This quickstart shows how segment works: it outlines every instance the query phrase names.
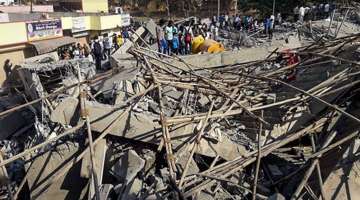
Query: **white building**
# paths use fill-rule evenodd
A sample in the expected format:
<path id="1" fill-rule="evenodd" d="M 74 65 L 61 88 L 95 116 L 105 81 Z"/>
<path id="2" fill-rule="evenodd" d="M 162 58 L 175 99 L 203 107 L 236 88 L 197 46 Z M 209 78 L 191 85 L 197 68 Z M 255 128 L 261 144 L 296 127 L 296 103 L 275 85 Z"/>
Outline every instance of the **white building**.
<path id="1" fill-rule="evenodd" d="M 5 5 L 5 6 L 9 5 L 14 4 L 14 1 L 16 0 L 0 0 L 0 5 Z"/>

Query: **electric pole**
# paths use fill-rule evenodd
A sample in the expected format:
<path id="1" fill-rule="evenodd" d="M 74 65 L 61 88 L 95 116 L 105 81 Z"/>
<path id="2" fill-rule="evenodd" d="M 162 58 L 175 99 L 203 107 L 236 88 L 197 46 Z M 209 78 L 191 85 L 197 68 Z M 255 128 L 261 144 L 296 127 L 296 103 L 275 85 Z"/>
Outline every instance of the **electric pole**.
<path id="1" fill-rule="evenodd" d="M 275 10 L 276 0 L 273 0 L 273 16 L 275 16 Z"/>
<path id="2" fill-rule="evenodd" d="M 169 0 L 166 0 L 167 10 L 168 17 L 170 20 L 170 13 Z"/>
<path id="3" fill-rule="evenodd" d="M 220 13 L 220 0 L 218 0 L 218 14 L 217 12 L 218 19 L 219 21 Z"/>

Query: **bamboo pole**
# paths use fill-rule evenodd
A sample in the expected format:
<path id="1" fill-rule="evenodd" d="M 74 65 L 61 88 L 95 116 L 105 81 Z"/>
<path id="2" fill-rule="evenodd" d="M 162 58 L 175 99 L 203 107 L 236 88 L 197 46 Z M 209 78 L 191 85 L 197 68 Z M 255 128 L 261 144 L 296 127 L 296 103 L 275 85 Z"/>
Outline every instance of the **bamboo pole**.
<path id="1" fill-rule="evenodd" d="M 231 161 L 226 162 L 214 167 L 213 169 L 202 172 L 204 174 L 212 174 L 216 176 L 222 177 L 226 177 L 242 169 L 247 166 L 256 161 L 257 150 L 252 152 L 245 156 L 242 156 Z M 283 146 L 299 138 L 310 133 L 315 130 L 323 126 L 328 119 L 322 118 L 313 124 L 307 127 L 296 133 L 285 136 L 287 137 L 282 137 L 271 143 L 262 148 L 262 152 L 261 153 L 262 157 L 266 156 L 274 150 Z M 215 181 L 208 180 L 204 180 L 202 183 L 198 184 L 185 193 L 184 196 L 187 197 L 191 196 L 195 191 L 201 190 L 205 188 L 211 184 Z"/>
<path id="2" fill-rule="evenodd" d="M 193 145 L 189 158 L 188 158 L 183 172 L 179 183 L 179 188 L 181 189 L 184 182 L 184 179 L 186 175 L 191 162 L 193 156 L 197 148 L 201 141 L 202 137 L 204 131 L 207 126 L 208 121 L 213 109 L 215 102 L 216 101 L 212 101 L 212 103 L 209 110 L 207 115 L 204 121 L 203 122 L 200 132 L 196 135 L 195 142 L 194 140 Z"/>
<path id="3" fill-rule="evenodd" d="M 260 123 L 260 129 L 258 135 L 258 155 L 256 165 L 255 176 L 254 180 L 253 193 L 252 200 L 256 200 L 257 188 L 258 178 L 260 165 L 261 159 L 261 145 L 262 147 L 261 140 L 262 128 L 262 123 Z M 262 119 L 263 117 L 263 110 L 261 113 Z"/>
<path id="4" fill-rule="evenodd" d="M 307 183 L 308 180 L 313 172 L 315 168 L 319 163 L 319 157 L 322 155 L 320 155 L 313 160 L 312 160 L 310 165 L 308 169 L 305 173 L 304 177 L 298 186 L 291 198 L 293 200 L 298 199 L 300 194 Z M 337 131 L 335 131 L 330 134 L 322 146 L 321 150 L 322 149 L 326 148 L 332 141 L 335 137 L 337 135 Z M 320 175 L 318 176 L 321 176 L 321 172 Z M 319 180 L 320 182 L 320 179 Z M 321 181 L 322 183 L 322 180 Z"/>
<path id="5" fill-rule="evenodd" d="M 5 166 L 0 167 L 2 168 L 2 171 L 6 182 L 6 186 L 8 191 L 9 197 L 9 199 L 14 200 L 14 196 L 13 195 L 11 186 L 9 180 L 9 178 L 7 170 Z M 0 151 L 0 162 L 3 162 L 3 153 L 4 152 Z"/>
<path id="6" fill-rule="evenodd" d="M 87 134 L 88 138 L 89 146 L 90 166 L 90 171 L 92 175 L 92 179 L 91 180 L 93 181 L 95 192 L 95 196 L 96 200 L 100 200 L 100 193 L 98 179 L 97 174 L 95 170 L 95 163 L 94 156 L 95 158 L 94 151 L 94 145 L 92 135 L 90 119 L 86 107 L 86 102 L 85 104 L 86 98 L 86 92 L 84 91 L 83 90 L 80 94 L 80 101 L 81 115 L 82 119 L 86 121 L 87 129 Z M 90 186 L 91 188 L 91 183 Z"/>
<path id="7" fill-rule="evenodd" d="M 320 163 L 319 161 L 316 165 L 316 171 L 318 179 L 320 189 L 322 200 L 326 200 L 326 197 L 325 192 L 323 186 L 323 181 L 321 172 Z M 316 148 L 315 139 L 313 134 L 310 135 L 310 136 L 312 148 L 314 153 L 316 152 Z"/>

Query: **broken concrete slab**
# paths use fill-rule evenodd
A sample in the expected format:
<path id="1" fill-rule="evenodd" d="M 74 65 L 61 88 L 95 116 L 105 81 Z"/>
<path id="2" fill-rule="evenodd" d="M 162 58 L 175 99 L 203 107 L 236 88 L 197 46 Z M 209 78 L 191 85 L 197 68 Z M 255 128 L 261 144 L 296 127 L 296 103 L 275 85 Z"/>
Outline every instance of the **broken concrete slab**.
<path id="1" fill-rule="evenodd" d="M 121 196 L 121 199 L 124 200 L 135 200 L 140 199 L 140 193 L 143 187 L 143 181 L 137 178 L 134 179 L 134 180 L 128 183 L 124 191 Z"/>
<path id="2" fill-rule="evenodd" d="M 182 97 L 184 93 L 183 91 L 179 91 L 172 87 L 166 86 L 164 87 L 162 92 L 164 96 L 167 96 L 175 100 L 179 101 L 181 97 Z"/>
<path id="3" fill-rule="evenodd" d="M 121 121 L 118 121 L 110 131 L 110 134 L 125 137 L 130 139 L 134 139 L 146 142 L 156 143 L 160 142 L 161 132 L 159 125 L 156 121 L 156 118 L 142 113 L 127 112 Z M 98 103 L 96 102 L 91 102 L 87 101 L 86 104 L 91 122 L 91 127 L 93 131 L 102 132 L 120 115 L 124 112 L 124 110 L 116 107 Z"/>
<path id="4" fill-rule="evenodd" d="M 52 52 L 50 53 L 44 54 L 28 58 L 26 58 L 24 62 L 25 64 L 38 63 L 51 63 L 56 62 L 60 60 L 57 52 Z"/>
<path id="5" fill-rule="evenodd" d="M 244 146 L 240 145 L 237 144 L 233 142 L 228 138 L 225 136 L 223 136 L 222 139 L 216 142 L 214 140 L 202 139 L 196 152 L 197 153 L 203 155 L 209 156 L 210 157 L 214 157 L 219 156 L 226 160 L 232 160 L 239 157 L 245 156 L 248 151 L 246 150 Z"/>
<path id="6" fill-rule="evenodd" d="M 52 150 L 34 159 L 34 160 L 27 169 L 28 173 L 30 173 L 30 176 L 28 176 L 27 181 L 32 199 L 48 200 L 50 196 L 52 200 L 53 199 L 83 199 L 86 195 L 86 187 L 88 183 L 88 180 L 80 177 L 80 173 L 81 163 L 78 163 L 67 172 L 65 176 L 61 177 L 50 185 L 46 184 L 47 182 L 52 180 L 52 178 L 60 174 L 63 166 L 69 161 L 75 157 L 80 149 L 78 145 L 73 144 L 69 143 L 70 144 L 63 144 L 58 146 Z"/>
<path id="7" fill-rule="evenodd" d="M 127 185 L 134 181 L 135 178 L 140 171 L 144 169 L 145 164 L 145 160 L 140 157 L 134 150 L 129 150 L 116 162 L 112 169 L 113 172 L 116 178 L 121 182 L 126 184 Z"/>
<path id="8" fill-rule="evenodd" d="M 102 179 L 104 171 L 103 172 L 106 158 L 106 154 L 108 147 L 107 148 L 107 143 L 105 139 L 101 139 L 94 147 L 94 159 L 93 157 L 94 163 L 94 170 L 96 173 L 99 184 L 100 186 L 102 183 Z M 82 161 L 82 165 L 80 175 L 81 177 L 90 179 L 92 175 L 91 169 L 91 165 L 90 154 L 89 151 L 84 157 Z"/>
<path id="9" fill-rule="evenodd" d="M 55 109 L 51 112 L 50 119 L 54 122 L 56 122 L 65 125 L 73 125 L 79 120 L 75 119 L 74 119 L 79 102 L 80 101 L 76 98 L 72 97 L 68 97 L 64 99 L 54 108 Z"/>
<path id="10" fill-rule="evenodd" d="M 177 162 L 180 166 L 182 171 L 184 170 L 189 157 L 191 154 L 191 149 L 187 149 L 186 151 L 182 151 L 184 152 L 177 155 Z M 201 171 L 195 162 L 193 158 L 190 158 L 190 164 L 187 173 L 189 175 L 195 174 Z"/>

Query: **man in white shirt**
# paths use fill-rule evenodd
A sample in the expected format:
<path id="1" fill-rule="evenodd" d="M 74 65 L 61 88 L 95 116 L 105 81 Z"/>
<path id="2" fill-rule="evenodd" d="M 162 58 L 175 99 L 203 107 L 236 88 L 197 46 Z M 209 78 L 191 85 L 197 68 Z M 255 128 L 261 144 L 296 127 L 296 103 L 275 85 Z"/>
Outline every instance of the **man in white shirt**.
<path id="1" fill-rule="evenodd" d="M 225 18 L 225 29 L 228 29 L 229 23 L 229 16 L 227 13 L 224 18 Z"/>
<path id="2" fill-rule="evenodd" d="M 299 9 L 299 19 L 300 23 L 303 23 L 304 22 L 305 10 L 305 9 L 302 5 Z"/>
<path id="3" fill-rule="evenodd" d="M 112 38 L 109 37 L 107 33 L 106 35 L 105 33 L 103 43 L 105 54 L 106 57 L 109 58 L 110 58 L 111 51 L 112 47 Z"/>
<path id="4" fill-rule="evenodd" d="M 275 17 L 276 16 L 272 15 L 270 16 L 270 20 L 274 21 L 273 22 L 272 25 L 273 26 L 269 28 L 273 29 L 274 27 Z"/>
<path id="5" fill-rule="evenodd" d="M 326 5 L 325 3 L 324 10 L 325 18 L 328 18 L 329 16 L 330 9 L 330 5 L 327 3 Z"/>
<path id="6" fill-rule="evenodd" d="M 280 25 L 282 24 L 282 18 L 281 13 L 278 13 L 276 19 L 276 20 L 279 26 Z"/>
<path id="7" fill-rule="evenodd" d="M 173 22 L 171 21 L 169 21 L 167 26 L 165 28 L 165 38 L 167 41 L 168 47 L 167 51 L 168 49 L 168 53 L 170 56 L 170 51 L 171 53 L 173 49 L 172 46 L 172 41 L 174 37 Z"/>

